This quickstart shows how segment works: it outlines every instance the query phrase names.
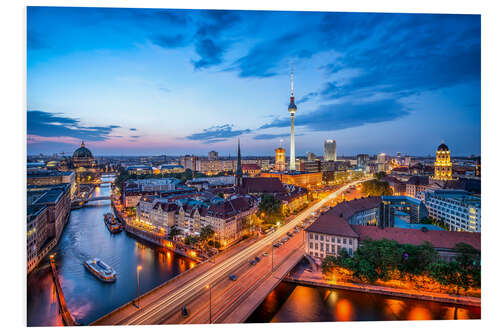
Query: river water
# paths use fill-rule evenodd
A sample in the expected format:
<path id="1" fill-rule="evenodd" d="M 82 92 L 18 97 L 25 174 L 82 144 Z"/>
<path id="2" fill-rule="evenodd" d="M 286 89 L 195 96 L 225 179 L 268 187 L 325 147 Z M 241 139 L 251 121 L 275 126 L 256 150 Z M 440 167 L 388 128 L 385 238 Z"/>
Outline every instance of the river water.
<path id="1" fill-rule="evenodd" d="M 457 306 L 449 304 L 402 298 L 398 298 L 368 293 L 305 286 L 282 282 L 266 298 L 246 322 L 253 323 L 288 322 L 316 322 L 406 320 L 466 319 L 480 319 L 482 310 L 478 307 Z"/>
<path id="2" fill-rule="evenodd" d="M 150 290 L 195 265 L 193 261 L 137 239 L 123 231 L 118 234 L 110 234 L 103 221 L 103 215 L 111 211 L 110 200 L 94 201 L 81 209 L 73 210 L 59 242 L 54 251 L 61 284 L 69 310 L 80 323 L 86 325 L 125 303 L 131 301 L 137 294 L 137 265 L 143 266 L 139 278 L 140 294 Z M 28 276 L 27 295 L 27 326 L 41 326 L 62 325 L 56 293 L 47 258 Z M 84 268 L 83 261 L 95 257 L 101 258 L 117 272 L 117 281 L 109 284 L 100 281 Z M 111 190 L 108 183 L 96 188 L 94 196 L 108 196 Z"/>

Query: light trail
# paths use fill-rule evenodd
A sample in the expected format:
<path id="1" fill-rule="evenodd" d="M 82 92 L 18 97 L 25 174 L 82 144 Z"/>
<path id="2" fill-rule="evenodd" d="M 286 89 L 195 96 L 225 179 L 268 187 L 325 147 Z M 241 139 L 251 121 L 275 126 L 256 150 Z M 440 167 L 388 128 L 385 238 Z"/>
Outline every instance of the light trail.
<path id="1" fill-rule="evenodd" d="M 271 243 L 275 242 L 288 232 L 294 228 L 314 211 L 320 208 L 329 201 L 333 199 L 351 186 L 355 185 L 366 180 L 360 180 L 345 185 L 327 196 L 312 206 L 306 209 L 292 220 L 278 229 L 274 232 L 253 244 L 232 257 L 227 259 L 204 274 L 196 278 L 170 295 L 151 304 L 139 310 L 130 317 L 119 323 L 125 325 L 130 325 L 153 324 L 167 314 L 172 307 L 179 307 L 188 296 L 199 292 L 214 279 L 227 275 L 240 265 L 246 261 Z"/>

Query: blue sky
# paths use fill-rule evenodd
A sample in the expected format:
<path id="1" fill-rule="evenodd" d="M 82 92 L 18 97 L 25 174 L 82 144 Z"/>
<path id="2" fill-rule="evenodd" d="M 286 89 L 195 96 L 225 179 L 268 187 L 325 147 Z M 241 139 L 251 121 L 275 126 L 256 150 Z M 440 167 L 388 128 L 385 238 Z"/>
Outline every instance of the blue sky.
<path id="1" fill-rule="evenodd" d="M 321 155 L 324 139 L 336 139 L 338 154 L 398 152 L 420 155 L 432 154 L 443 139 L 455 155 L 480 154 L 481 67 L 480 58 L 480 15 L 399 14 L 138 9 L 27 7 L 27 117 L 28 153 L 72 152 L 83 138 L 95 154 L 204 154 L 213 149 L 222 155 L 235 154 L 237 137 L 241 140 L 243 153 L 249 155 L 271 155 L 282 139 L 285 149 L 289 148 L 289 118 L 287 110 L 290 88 L 289 76 L 290 64 L 294 62 L 295 92 L 298 109 L 296 116 L 296 151 L 300 155 L 310 151 Z"/>

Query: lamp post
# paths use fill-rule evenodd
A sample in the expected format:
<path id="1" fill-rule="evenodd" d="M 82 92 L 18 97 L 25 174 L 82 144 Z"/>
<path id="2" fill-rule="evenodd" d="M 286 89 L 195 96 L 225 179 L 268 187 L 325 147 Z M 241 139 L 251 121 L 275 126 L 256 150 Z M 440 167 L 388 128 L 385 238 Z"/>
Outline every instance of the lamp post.
<path id="1" fill-rule="evenodd" d="M 139 293 L 139 274 L 142 269 L 142 267 L 143 266 L 139 265 L 137 267 L 137 300 L 136 304 L 137 302 L 137 306 L 139 309 L 139 296 L 140 298 Z"/>
<path id="2" fill-rule="evenodd" d="M 211 286 L 209 283 L 206 287 L 209 291 L 209 322 L 211 325 L 212 321 L 212 317 L 211 302 Z"/>

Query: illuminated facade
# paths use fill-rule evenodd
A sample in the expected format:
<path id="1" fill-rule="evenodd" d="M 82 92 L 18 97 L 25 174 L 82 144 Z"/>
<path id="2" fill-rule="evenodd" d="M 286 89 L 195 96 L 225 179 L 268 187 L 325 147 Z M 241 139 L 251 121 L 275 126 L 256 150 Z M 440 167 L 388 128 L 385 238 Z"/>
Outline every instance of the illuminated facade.
<path id="1" fill-rule="evenodd" d="M 286 162 L 285 161 L 285 149 L 280 147 L 275 150 L 275 162 L 274 169 L 277 171 L 281 172 L 285 171 Z"/>
<path id="2" fill-rule="evenodd" d="M 266 177 L 270 178 L 271 177 L 280 179 L 282 183 L 293 185 L 301 186 L 303 187 L 320 185 L 322 182 L 322 172 L 310 173 L 303 173 L 299 172 L 291 173 L 283 173 L 265 172 L 260 174 L 261 177 Z"/>
<path id="3" fill-rule="evenodd" d="M 437 180 L 452 180 L 452 165 L 449 148 L 443 142 L 438 148 L 436 152 L 435 168 L 434 177 Z"/>

